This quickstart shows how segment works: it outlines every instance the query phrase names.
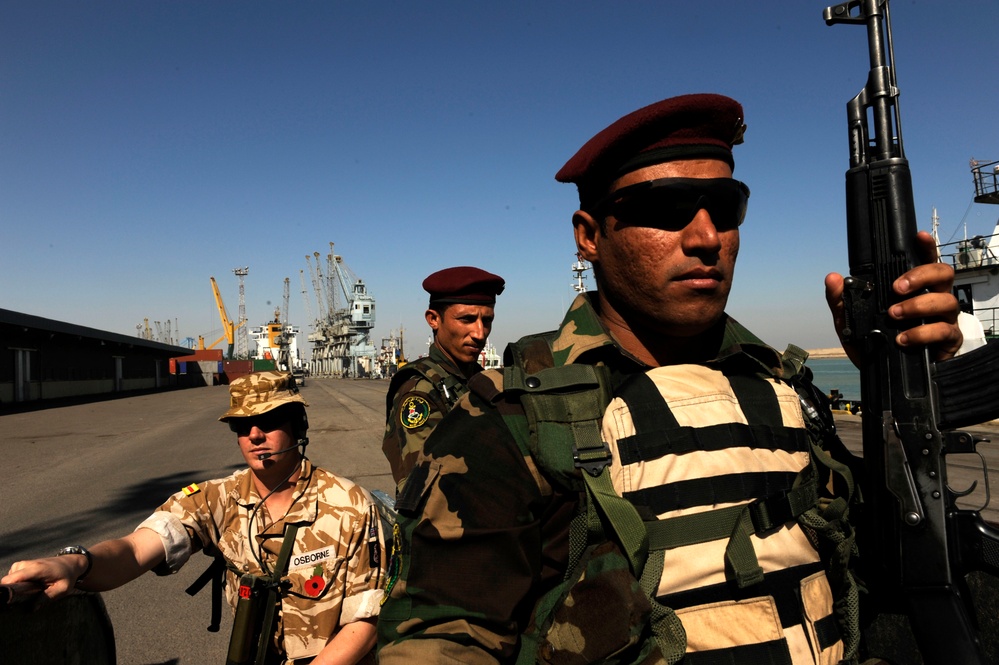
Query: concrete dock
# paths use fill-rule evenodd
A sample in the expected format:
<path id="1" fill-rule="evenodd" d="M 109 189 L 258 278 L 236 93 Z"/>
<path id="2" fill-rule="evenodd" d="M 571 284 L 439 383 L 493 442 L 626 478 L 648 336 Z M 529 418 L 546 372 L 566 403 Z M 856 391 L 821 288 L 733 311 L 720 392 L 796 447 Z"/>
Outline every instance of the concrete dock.
<path id="1" fill-rule="evenodd" d="M 129 532 L 172 493 L 193 482 L 227 475 L 243 465 L 232 433 L 215 419 L 228 407 L 227 387 L 213 386 L 0 416 L 5 464 L 0 469 L 0 570 L 6 571 L 15 560 L 53 555 L 60 547 L 76 544 L 88 545 Z M 209 565 L 211 559 L 197 554 L 179 574 L 164 579 L 147 574 L 124 588 L 102 594 L 114 628 L 119 663 L 126 665 L 186 665 L 225 661 L 231 621 L 226 607 L 221 632 L 209 634 L 210 588 L 191 598 L 183 592 Z M 310 406 L 309 457 L 315 462 L 366 487 L 392 493 L 394 485 L 380 447 L 388 381 L 309 379 L 302 391 Z M 958 490 L 978 478 L 980 489 L 961 505 L 983 500 L 981 468 L 968 459 L 951 463 L 951 485 Z M 993 486 L 999 489 L 999 427 L 981 429 L 997 443 L 983 444 Z M 844 415 L 837 420 L 843 438 L 851 448 L 859 448 L 860 418 Z M 984 515 L 991 521 L 999 521 L 999 513 L 991 505 Z"/>

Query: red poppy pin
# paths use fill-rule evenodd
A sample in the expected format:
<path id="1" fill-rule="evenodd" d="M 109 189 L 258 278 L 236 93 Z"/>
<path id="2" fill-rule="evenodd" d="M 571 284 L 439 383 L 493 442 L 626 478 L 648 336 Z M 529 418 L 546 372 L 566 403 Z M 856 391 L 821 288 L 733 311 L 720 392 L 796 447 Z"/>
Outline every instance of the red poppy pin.
<path id="1" fill-rule="evenodd" d="M 322 575 L 322 567 L 318 565 L 314 568 L 312 576 L 305 582 L 304 587 L 306 594 L 312 597 L 317 597 L 321 594 L 325 587 L 326 583 Z"/>

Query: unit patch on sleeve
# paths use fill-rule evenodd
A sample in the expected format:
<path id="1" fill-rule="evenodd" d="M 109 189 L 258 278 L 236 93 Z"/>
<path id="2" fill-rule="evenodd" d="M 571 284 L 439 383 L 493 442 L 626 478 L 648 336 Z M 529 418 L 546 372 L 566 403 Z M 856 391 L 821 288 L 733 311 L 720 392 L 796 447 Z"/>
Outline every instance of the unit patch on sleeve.
<path id="1" fill-rule="evenodd" d="M 201 491 L 197 484 L 192 484 L 185 487 L 182 490 L 185 496 L 190 496 Z"/>
<path id="2" fill-rule="evenodd" d="M 410 396 L 403 401 L 400 410 L 400 424 L 407 429 L 412 429 L 420 427 L 427 422 L 430 414 L 430 405 L 428 401 L 422 397 L 418 396 Z"/>

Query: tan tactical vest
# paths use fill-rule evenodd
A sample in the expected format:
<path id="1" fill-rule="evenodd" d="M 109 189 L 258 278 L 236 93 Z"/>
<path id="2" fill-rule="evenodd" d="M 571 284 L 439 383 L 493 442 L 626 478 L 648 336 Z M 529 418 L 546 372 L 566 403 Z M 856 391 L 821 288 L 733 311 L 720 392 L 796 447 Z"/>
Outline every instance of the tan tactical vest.
<path id="1" fill-rule="evenodd" d="M 635 505 L 650 529 L 650 552 L 645 574 L 653 574 L 656 600 L 675 611 L 686 631 L 686 662 L 697 663 L 700 655 L 714 662 L 791 663 L 795 665 L 831 665 L 839 662 L 844 652 L 833 613 L 833 596 L 817 551 L 796 519 L 792 505 L 781 515 L 780 499 L 802 486 L 801 472 L 809 468 L 809 441 L 796 391 L 778 380 L 742 375 L 725 376 L 722 372 L 699 364 L 657 368 L 627 380 L 605 411 L 601 434 L 612 450 L 611 479 L 616 491 Z M 746 565 L 732 561 L 732 534 L 747 527 L 739 522 L 749 516 Z M 749 508 L 761 497 L 772 497 L 765 524 Z M 809 504 L 817 499 L 814 489 L 800 492 Z M 652 542 L 654 533 L 665 533 L 665 541 Z"/>
<path id="2" fill-rule="evenodd" d="M 785 379 L 691 365 L 655 369 L 632 377 L 611 393 L 606 367 L 586 365 L 552 366 L 551 333 L 524 338 L 508 348 L 501 390 L 520 399 L 527 417 L 506 419 L 521 448 L 555 482 L 579 492 L 583 500 L 571 530 L 569 566 L 563 582 L 538 600 L 530 627 L 522 634 L 517 663 L 617 662 L 628 651 L 628 662 L 792 664 L 855 662 L 859 636 L 858 589 L 850 568 L 857 549 L 846 517 L 855 498 L 851 472 L 821 447 L 835 440 L 834 427 L 816 409 L 822 397 L 811 384 L 803 364 L 807 354 L 791 345 L 783 357 Z M 593 620 L 603 611 L 632 613 L 624 634 L 607 633 L 621 622 Z M 645 601 L 628 596 L 627 571 L 643 590 Z M 826 569 L 837 573 L 835 614 Z M 835 484 L 837 498 L 818 493 L 821 484 Z M 622 602 L 609 602 L 618 590 Z"/>

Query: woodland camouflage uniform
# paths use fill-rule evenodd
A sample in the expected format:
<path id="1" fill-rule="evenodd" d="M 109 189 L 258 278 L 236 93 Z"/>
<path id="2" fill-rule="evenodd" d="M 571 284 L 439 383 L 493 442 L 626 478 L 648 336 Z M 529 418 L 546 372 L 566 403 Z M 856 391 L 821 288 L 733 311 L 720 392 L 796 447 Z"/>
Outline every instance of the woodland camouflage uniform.
<path id="1" fill-rule="evenodd" d="M 456 266 L 436 271 L 423 280 L 422 287 L 429 295 L 427 321 L 435 333 L 428 355 L 402 366 L 392 380 L 387 395 L 386 427 L 382 447 L 396 483 L 396 496 L 400 493 L 430 434 L 467 389 L 467 381 L 483 369 L 463 345 L 467 342 L 484 345 L 487 337 L 497 296 L 503 292 L 506 284 L 502 277 L 473 266 Z M 462 312 L 462 318 L 474 313 L 475 321 L 482 322 L 481 315 L 488 313 L 487 322 L 477 327 L 455 320 L 449 320 L 448 309 L 453 306 L 471 307 Z M 472 339 L 476 332 L 481 336 Z"/>
<path id="2" fill-rule="evenodd" d="M 578 511 L 580 492 L 553 481 L 511 431 L 525 415 L 523 405 L 503 390 L 503 374 L 489 369 L 470 380 L 468 393 L 441 423 L 398 501 L 400 546 L 391 563 L 387 597 L 379 617 L 379 660 L 387 665 L 416 662 L 513 663 L 525 635 L 537 640 L 536 603 L 546 592 L 561 583 L 570 567 L 570 523 Z M 613 540 L 608 540 L 589 553 L 582 582 L 576 584 L 554 618 L 555 626 L 538 642 L 537 663 L 667 663 L 649 627 L 653 609 Z M 590 302 L 594 294 L 583 294 L 572 304 L 552 344 L 555 366 L 582 364 L 607 366 L 614 390 L 650 369 L 626 354 L 606 332 Z M 717 358 L 751 375 L 780 375 L 781 357 L 731 318 L 722 319 Z M 795 473 L 784 473 L 781 482 L 789 483 Z M 528 653 L 524 662 L 535 662 L 535 653 Z"/>
<path id="3" fill-rule="evenodd" d="M 408 475 L 415 465 L 427 438 L 460 396 L 466 392 L 465 385 L 470 377 L 483 370 L 477 363 L 466 376 L 436 344 L 432 344 L 427 357 L 420 358 L 402 367 L 393 381 L 388 397 L 392 400 L 388 406 L 387 420 L 382 446 L 383 451 L 389 462 L 397 490 L 401 491 Z M 458 385 L 446 395 L 420 370 L 436 373 L 435 365 L 444 371 Z"/>

